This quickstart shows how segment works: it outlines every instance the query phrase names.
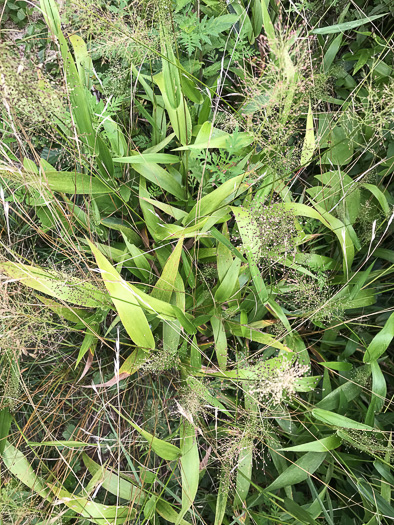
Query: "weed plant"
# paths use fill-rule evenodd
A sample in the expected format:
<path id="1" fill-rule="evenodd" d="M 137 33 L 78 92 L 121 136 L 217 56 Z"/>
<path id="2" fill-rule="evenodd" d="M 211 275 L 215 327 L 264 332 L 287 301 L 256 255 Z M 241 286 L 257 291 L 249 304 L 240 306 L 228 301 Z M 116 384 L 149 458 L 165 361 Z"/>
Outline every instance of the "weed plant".
<path id="1" fill-rule="evenodd" d="M 1 7 L 0 78 L 0 525 L 243 524 L 278 524 L 379 525 L 393 522 L 393 336 L 394 125 L 392 7 L 387 0 L 340 2 L 244 0 L 192 2 L 188 0 L 5 1 Z"/>

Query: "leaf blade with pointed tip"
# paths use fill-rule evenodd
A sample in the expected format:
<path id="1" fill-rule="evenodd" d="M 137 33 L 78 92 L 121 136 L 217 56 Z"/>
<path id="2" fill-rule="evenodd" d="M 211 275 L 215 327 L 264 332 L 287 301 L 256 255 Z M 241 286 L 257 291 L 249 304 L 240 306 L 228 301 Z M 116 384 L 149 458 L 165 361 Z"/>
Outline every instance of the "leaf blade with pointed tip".
<path id="1" fill-rule="evenodd" d="M 326 424 L 342 428 L 350 428 L 360 430 L 366 430 L 370 431 L 374 429 L 371 426 L 360 423 L 353 420 L 344 416 L 324 409 L 317 408 L 312 410 L 312 415 L 318 420 Z"/>
<path id="2" fill-rule="evenodd" d="M 324 460 L 326 456 L 326 453 L 318 452 L 308 452 L 294 463 L 291 465 L 270 484 L 265 490 L 270 492 L 305 481 L 308 477 L 314 473 Z"/>
<path id="3" fill-rule="evenodd" d="M 321 439 L 303 444 L 285 448 L 277 449 L 281 451 L 306 452 L 324 452 L 335 449 L 341 445 L 341 439 L 335 434 L 331 435 L 331 436 Z"/>
<path id="4" fill-rule="evenodd" d="M 387 13 L 383 13 L 385 14 L 374 15 L 364 18 L 347 22 L 341 24 L 337 24 L 323 28 L 319 28 L 315 29 L 310 33 L 317 34 L 321 35 L 332 34 L 343 32 L 354 29 L 368 23 L 387 15 Z"/>
<path id="5" fill-rule="evenodd" d="M 144 348 L 153 349 L 155 346 L 154 338 L 144 313 L 133 292 L 117 271 L 94 245 L 88 241 L 90 247 L 98 265 L 102 273 L 103 280 L 120 318 L 129 336 L 136 345 Z"/>
<path id="6" fill-rule="evenodd" d="M 122 417 L 126 421 L 147 441 L 154 452 L 160 457 L 165 460 L 170 461 L 178 459 L 182 454 L 181 450 L 176 446 L 161 439 L 157 438 L 148 432 L 144 430 L 135 423 L 126 417 L 117 410 L 117 408 L 111 405 L 112 409 Z"/>
<path id="7" fill-rule="evenodd" d="M 66 277 L 59 272 L 52 271 L 48 271 L 38 267 L 10 262 L 0 262 L 0 272 L 2 272 L 12 279 L 18 280 L 29 287 L 63 301 L 86 307 L 101 307 L 108 304 L 107 297 L 99 288 L 88 282 L 83 282 L 68 275 Z"/>
<path id="8" fill-rule="evenodd" d="M 309 101 L 309 106 L 306 124 L 306 129 L 304 141 L 300 161 L 301 165 L 305 167 L 309 165 L 313 157 L 313 154 L 316 146 L 315 139 L 313 123 L 313 115 L 311 105 Z"/>
<path id="9" fill-rule="evenodd" d="M 386 322 L 384 326 L 380 332 L 375 336 L 369 345 L 364 355 L 363 359 L 364 363 L 370 363 L 373 361 L 378 359 L 386 350 L 390 344 L 394 336 L 394 313 L 392 313 Z"/>
<path id="10" fill-rule="evenodd" d="M 175 525 L 180 525 L 182 519 L 193 503 L 196 496 L 199 482 L 199 458 L 197 441 L 196 439 L 194 426 L 188 421 L 184 420 L 181 426 L 181 437 L 180 446 L 182 455 L 180 461 L 181 465 L 182 487 L 182 507 Z"/>

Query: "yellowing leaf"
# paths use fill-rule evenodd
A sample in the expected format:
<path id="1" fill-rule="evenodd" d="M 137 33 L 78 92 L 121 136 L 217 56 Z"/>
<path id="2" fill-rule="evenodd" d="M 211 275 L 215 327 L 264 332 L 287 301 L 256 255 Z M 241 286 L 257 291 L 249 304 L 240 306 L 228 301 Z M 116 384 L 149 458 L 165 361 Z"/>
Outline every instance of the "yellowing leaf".
<path id="1" fill-rule="evenodd" d="M 48 271 L 41 268 L 12 262 L 0 262 L 0 271 L 10 278 L 19 281 L 29 287 L 63 301 L 87 307 L 100 307 L 108 305 L 108 299 L 106 294 L 89 282 L 84 282 L 74 277 L 62 275 L 60 272 L 52 271 Z"/>
<path id="2" fill-rule="evenodd" d="M 127 506 L 120 506 L 104 505 L 71 493 L 64 489 L 48 483 L 48 485 L 57 498 L 57 502 L 62 503 L 66 506 L 90 521 L 99 525 L 120 525 L 127 522 L 136 516 L 136 512 Z"/>

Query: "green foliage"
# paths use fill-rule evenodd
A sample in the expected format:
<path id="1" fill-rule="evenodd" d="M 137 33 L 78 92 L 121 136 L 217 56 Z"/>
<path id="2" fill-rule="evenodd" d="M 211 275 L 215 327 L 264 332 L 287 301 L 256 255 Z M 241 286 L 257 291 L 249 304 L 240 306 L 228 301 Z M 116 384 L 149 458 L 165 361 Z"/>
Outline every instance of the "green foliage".
<path id="1" fill-rule="evenodd" d="M 392 311 L 394 126 L 393 61 L 388 2 L 375 0 L 359 6 L 349 2 L 254 2 L 210 0 L 195 5 L 188 1 L 40 1 L 40 9 L 25 2 L 6 2 L 2 14 L 5 25 L 0 62 L 1 126 L 0 155 L 0 453 L 1 457 L 0 522 L 28 524 L 209 524 L 390 523 L 393 517 L 392 366 L 393 315 Z"/>

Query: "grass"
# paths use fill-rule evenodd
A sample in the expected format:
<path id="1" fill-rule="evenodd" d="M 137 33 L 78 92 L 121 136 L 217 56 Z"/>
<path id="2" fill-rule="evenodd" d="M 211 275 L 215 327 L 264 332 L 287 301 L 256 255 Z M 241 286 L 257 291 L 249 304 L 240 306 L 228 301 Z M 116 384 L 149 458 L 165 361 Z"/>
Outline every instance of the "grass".
<path id="1" fill-rule="evenodd" d="M 393 46 L 390 2 L 233 2 L 91 2 L 42 0 L 31 3 L 6 1 L 1 11 L 0 74 L 1 111 L 0 166 L 0 452 L 1 458 L 0 525 L 164 524 L 388 524 L 393 521 L 393 391 L 392 340 L 394 336 L 393 287 Z"/>

